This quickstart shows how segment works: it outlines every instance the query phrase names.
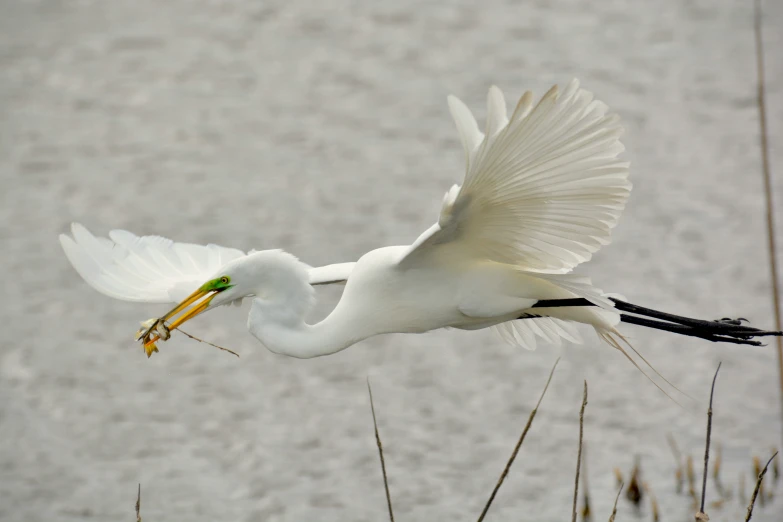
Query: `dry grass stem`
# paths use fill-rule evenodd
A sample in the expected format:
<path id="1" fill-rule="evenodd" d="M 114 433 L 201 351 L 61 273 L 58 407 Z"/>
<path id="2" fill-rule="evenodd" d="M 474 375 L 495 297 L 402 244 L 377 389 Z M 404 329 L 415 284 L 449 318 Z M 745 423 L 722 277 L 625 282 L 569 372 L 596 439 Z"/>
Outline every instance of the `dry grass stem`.
<path id="1" fill-rule="evenodd" d="M 678 495 L 682 493 L 683 486 L 684 482 L 684 477 L 682 468 L 678 467 L 675 473 L 675 491 Z"/>
<path id="2" fill-rule="evenodd" d="M 758 475 L 757 481 L 751 499 L 750 503 L 748 506 L 745 521 L 746 522 L 750 521 L 755 503 L 758 495 L 761 488 L 763 479 L 771 462 L 774 460 L 778 453 L 776 452 L 767 462 L 763 469 Z"/>
<path id="3" fill-rule="evenodd" d="M 722 499 L 729 499 L 733 493 L 725 488 L 720 477 L 720 473 L 722 461 L 722 447 L 719 443 L 716 448 L 713 469 L 713 479 L 717 490 Z"/>
<path id="4" fill-rule="evenodd" d="M 767 236 L 771 282 L 775 320 L 775 330 L 781 330 L 781 302 L 779 292 L 779 283 L 775 225 L 775 221 L 772 190 L 772 180 L 768 150 L 768 136 L 766 112 L 764 54 L 762 31 L 762 9 L 761 0 L 754 0 L 754 29 L 757 71 L 757 102 L 759 114 L 760 136 L 760 143 L 766 212 Z M 783 338 L 776 337 L 780 392 L 783 394 Z M 781 409 L 781 422 L 783 422 L 783 409 Z M 780 405 L 783 408 L 783 400 Z"/>
<path id="5" fill-rule="evenodd" d="M 660 522 L 660 512 L 658 503 L 656 498 L 651 488 L 647 482 L 643 482 L 643 489 L 647 495 L 649 495 L 650 499 L 652 518 L 652 522 Z"/>
<path id="6" fill-rule="evenodd" d="M 614 522 L 617 511 L 617 505 L 619 498 L 620 495 L 624 486 L 624 483 L 621 483 L 618 489 L 612 512 L 608 521 L 609 522 Z"/>
<path id="7" fill-rule="evenodd" d="M 370 401 L 374 427 L 374 432 L 379 453 L 380 460 L 383 478 L 386 497 L 390 520 L 392 522 L 394 522 L 394 518 L 393 514 L 392 505 L 389 489 L 385 464 L 381 440 L 379 434 L 371 388 L 369 378 L 367 380 L 368 390 Z"/>
<path id="8" fill-rule="evenodd" d="M 547 390 L 560 359 L 558 358 L 554 364 L 541 394 L 535 408 L 531 412 L 527 422 L 513 451 L 500 477 L 477 521 L 479 522 L 483 521 L 498 491 L 505 479 L 531 426 L 535 416 Z"/>
<path id="9" fill-rule="evenodd" d="M 583 438 L 584 414 L 587 403 L 588 391 L 586 379 L 584 382 L 583 397 L 579 418 L 580 427 L 579 428 L 579 443 L 577 460 L 574 491 L 572 514 L 572 522 L 576 522 L 577 518 L 577 511 L 578 495 L 580 471 L 582 458 Z"/>
<path id="10" fill-rule="evenodd" d="M 201 339 L 194 336 L 178 328 L 178 331 L 190 338 L 199 342 L 207 344 L 214 347 L 232 354 L 239 358 L 239 354 L 231 350 L 212 343 Z"/>
<path id="11" fill-rule="evenodd" d="M 631 472 L 630 481 L 626 490 L 626 498 L 639 508 L 639 506 L 643 497 L 643 491 L 640 485 L 640 460 L 639 456 L 635 456 L 634 465 Z"/>
<path id="12" fill-rule="evenodd" d="M 681 494 L 684 482 L 684 475 L 682 459 L 682 455 L 671 433 L 667 434 L 667 441 L 677 465 L 675 473 L 675 479 L 676 481 L 675 490 L 677 494 Z"/>
<path id="13" fill-rule="evenodd" d="M 697 500 L 695 485 L 695 472 L 693 458 L 689 455 L 686 460 L 686 475 L 688 482 L 688 493 L 694 501 L 694 505 Z"/>
<path id="14" fill-rule="evenodd" d="M 589 497 L 585 492 L 584 497 L 584 501 L 583 506 L 581 512 L 583 522 L 588 522 L 592 521 L 592 516 Z"/>
<path id="15" fill-rule="evenodd" d="M 142 522 L 142 520 L 140 514 L 140 500 L 141 496 L 140 489 L 140 482 L 138 485 L 137 498 L 135 506 L 135 510 L 136 514 L 137 522 Z"/>
<path id="16" fill-rule="evenodd" d="M 619 467 L 614 467 L 613 470 L 614 475 L 616 480 L 616 484 L 619 486 L 623 484 L 624 484 L 624 480 L 622 472 Z"/>
<path id="17" fill-rule="evenodd" d="M 758 477 L 761 473 L 762 468 L 761 467 L 761 462 L 760 457 L 754 455 L 752 462 L 753 462 L 754 476 Z M 760 485 L 758 501 L 762 507 L 765 505 L 766 498 L 764 486 L 762 482 Z"/>
<path id="18" fill-rule="evenodd" d="M 705 504 L 707 479 L 709 462 L 709 454 L 711 437 L 713 408 L 713 402 L 715 386 L 718 374 L 722 363 L 719 363 L 713 378 L 711 389 L 709 405 L 707 415 L 708 418 L 707 423 L 706 437 L 704 463 L 702 488 L 699 514 L 703 514 Z"/>
<path id="19" fill-rule="evenodd" d="M 583 505 L 581 512 L 582 520 L 584 522 L 590 522 L 592 518 L 588 484 L 587 452 L 585 445 L 582 461 L 583 460 L 584 473 L 582 473 Z"/>

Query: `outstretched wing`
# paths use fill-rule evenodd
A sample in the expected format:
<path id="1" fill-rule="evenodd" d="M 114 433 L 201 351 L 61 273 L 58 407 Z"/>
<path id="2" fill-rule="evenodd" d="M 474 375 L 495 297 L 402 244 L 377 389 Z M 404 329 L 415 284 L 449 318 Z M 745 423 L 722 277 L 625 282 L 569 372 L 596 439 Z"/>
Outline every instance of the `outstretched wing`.
<path id="1" fill-rule="evenodd" d="M 343 284 L 347 282 L 349 276 L 356 264 L 355 262 L 342 263 L 327 265 L 320 267 L 310 267 L 309 272 L 309 281 L 311 285 Z"/>
<path id="2" fill-rule="evenodd" d="M 73 237 L 64 234 L 60 236 L 60 242 L 70 262 L 86 282 L 96 290 L 110 297 L 127 301 L 164 303 L 179 302 L 210 278 L 226 263 L 245 255 L 243 251 L 211 244 L 205 246 L 186 243 L 178 243 L 159 236 L 137 236 L 124 230 L 114 230 L 109 233 L 109 238 L 95 237 L 82 225 L 75 223 L 71 226 Z"/>
<path id="3" fill-rule="evenodd" d="M 438 222 L 417 239 L 401 261 L 401 265 L 411 264 L 439 249 L 448 249 L 447 255 L 471 259 L 487 259 L 516 265 L 530 271 L 545 273 L 567 273 L 609 242 L 611 229 L 617 224 L 631 188 L 628 178 L 628 164 L 616 158 L 625 149 L 619 140 L 622 130 L 618 116 L 608 112 L 608 108 L 573 80 L 561 95 L 554 86 L 534 108 L 530 91 L 523 95 L 509 120 L 502 92 L 494 86 L 489 90 L 486 134 L 481 133 L 470 110 L 457 98 L 449 96 L 449 105 L 466 153 L 467 167 L 463 186 L 453 186 L 445 196 Z"/>
<path id="4" fill-rule="evenodd" d="M 246 254 L 240 250 L 211 244 L 203 245 L 180 243 L 158 236 L 138 236 L 123 230 L 114 230 L 109 233 L 109 238 L 95 237 L 82 225 L 75 223 L 71 226 L 73 237 L 64 234 L 60 235 L 60 241 L 67 258 L 86 282 L 96 290 L 110 297 L 127 301 L 160 303 L 179 302 L 219 271 L 227 263 Z M 356 262 L 313 267 L 309 269 L 310 285 L 338 284 L 345 283 Z"/>

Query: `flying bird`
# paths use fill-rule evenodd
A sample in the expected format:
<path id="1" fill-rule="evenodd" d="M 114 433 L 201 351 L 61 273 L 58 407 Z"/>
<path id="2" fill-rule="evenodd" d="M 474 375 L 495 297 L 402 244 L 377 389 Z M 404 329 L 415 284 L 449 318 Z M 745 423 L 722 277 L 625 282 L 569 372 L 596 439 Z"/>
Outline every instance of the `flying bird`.
<path id="1" fill-rule="evenodd" d="M 333 354 L 374 335 L 390 333 L 420 333 L 446 327 L 468 330 L 492 328 L 506 341 L 532 349 L 539 338 L 550 343 L 581 342 L 575 324 L 590 325 L 601 339 L 624 353 L 625 340 L 616 327 L 621 321 L 709 340 L 759 345 L 755 337 L 782 333 L 754 329 L 736 320 L 707 321 L 687 318 L 636 306 L 594 287 L 589 277 L 570 273 L 609 241 L 631 190 L 628 163 L 617 158 L 622 151 L 620 118 L 573 80 L 562 91 L 553 86 L 535 105 L 531 92 L 524 93 L 509 117 L 502 92 L 496 87 L 489 88 L 486 123 L 482 133 L 469 108 L 453 95 L 447 101 L 464 149 L 466 170 L 462 184 L 451 186 L 443 199 L 437 221 L 409 245 L 384 247 L 368 252 L 355 262 L 313 268 L 282 250 L 244 251 L 220 246 L 179 243 L 157 236 L 141 237 L 116 229 L 106 238 L 94 237 L 84 226 L 73 224 L 72 234 L 59 237 L 68 260 L 89 285 L 109 297 L 129 301 L 178 304 L 163 317 L 144 323 L 139 335 L 149 357 L 159 337 L 167 340 L 169 332 L 205 311 L 252 298 L 247 326 L 251 334 L 271 351 L 301 359 Z M 346 283 L 342 296 L 332 313 L 315 325 L 304 321 L 314 302 L 314 284 Z"/>

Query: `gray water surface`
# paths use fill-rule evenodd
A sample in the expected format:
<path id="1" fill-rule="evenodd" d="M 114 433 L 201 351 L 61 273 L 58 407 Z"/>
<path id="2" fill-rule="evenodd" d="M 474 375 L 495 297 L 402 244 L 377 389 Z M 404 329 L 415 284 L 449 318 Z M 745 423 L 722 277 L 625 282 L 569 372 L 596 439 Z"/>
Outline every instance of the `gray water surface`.
<path id="1" fill-rule="evenodd" d="M 132 520 L 137 483 L 141 482 L 144 521 L 384 521 L 387 515 L 365 383 L 371 377 L 397 520 L 474 520 L 483 506 L 557 356 L 564 357 L 528 438 L 487 520 L 569 520 L 583 378 L 591 388 L 585 430 L 589 486 L 595 520 L 607 520 L 616 489 L 612 468 L 630 469 L 637 454 L 666 521 L 693 520 L 689 498 L 674 495 L 674 462 L 665 439 L 670 432 L 700 468 L 708 387 L 718 361 L 724 362 L 716 392 L 713 438 L 722 445 L 723 480 L 735 494 L 711 520 L 741 520 L 736 488 L 742 471 L 750 495 L 752 455 L 766 457 L 782 438 L 774 348 L 722 346 L 633 327 L 623 329 L 660 371 L 694 399 L 679 407 L 651 385 L 620 355 L 585 330 L 586 345 L 529 352 L 505 345 L 488 331 L 375 337 L 334 356 L 304 361 L 275 356 L 245 332 L 246 308 L 215 311 L 192 323 L 192 333 L 239 351 L 240 359 L 179 336 L 148 361 L 131 339 L 139 320 L 158 314 L 163 308 L 117 302 L 92 291 L 69 266 L 56 239 L 75 220 L 103 235 L 112 228 L 247 249 L 284 248 L 312 265 L 354 260 L 370 248 L 410 242 L 435 220 L 443 193 L 462 177 L 463 157 L 444 97 L 456 93 L 483 119 L 486 90 L 494 82 L 513 100 L 530 88 L 538 94 L 575 76 L 623 117 L 634 190 L 612 243 L 580 270 L 606 291 L 620 292 L 639 304 L 705 318 L 742 315 L 761 327 L 773 326 L 758 136 L 751 2 L 692 0 L 664 2 L 419 2 L 140 0 L 2 1 L 0 7 L 0 225 L 3 335 L 0 356 L 0 519 L 11 521 Z M 783 3 L 767 2 L 765 19 L 772 169 L 781 172 L 783 109 Z M 638 514 L 621 498 L 617 521 L 649 520 L 649 507 Z M 339 288 L 319 291 L 319 317 L 339 299 Z M 780 498 L 753 516 L 758 521 L 780 520 Z"/>

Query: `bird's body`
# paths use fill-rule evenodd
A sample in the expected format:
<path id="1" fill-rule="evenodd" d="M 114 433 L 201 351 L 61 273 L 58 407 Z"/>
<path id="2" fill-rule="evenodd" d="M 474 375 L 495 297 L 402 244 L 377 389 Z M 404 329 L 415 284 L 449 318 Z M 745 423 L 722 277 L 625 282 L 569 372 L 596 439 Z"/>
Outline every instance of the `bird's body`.
<path id="1" fill-rule="evenodd" d="M 317 324 L 309 325 L 303 319 L 313 300 L 314 289 L 305 279 L 307 267 L 292 257 L 276 252 L 257 252 L 247 260 L 261 273 L 254 279 L 263 281 L 256 290 L 248 320 L 249 331 L 272 351 L 301 358 L 331 354 L 371 336 L 389 333 L 421 333 L 445 327 L 473 330 L 503 324 L 530 313 L 542 317 L 522 320 L 528 323 L 550 321 L 560 315 L 569 320 L 577 320 L 611 332 L 620 315 L 594 308 L 580 307 L 530 310 L 539 300 L 585 297 L 556 284 L 557 278 L 574 279 L 567 276 L 539 276 L 520 270 L 515 266 L 489 261 L 443 265 L 436 257 L 416 266 L 401 266 L 400 261 L 410 246 L 383 247 L 367 253 L 357 262 L 350 273 L 341 299 L 329 316 Z M 277 286 L 266 281 L 287 281 Z M 554 341 L 556 336 L 550 335 L 548 339 Z M 231 267 L 223 271 L 231 274 Z"/>
<path id="2" fill-rule="evenodd" d="M 454 185 L 445 195 L 437 221 L 410 245 L 379 248 L 364 255 L 356 262 L 313 268 L 278 250 L 245 253 L 231 248 L 176 243 L 156 236 L 138 237 L 126 231 L 112 231 L 108 239 L 95 237 L 80 225 L 73 225 L 73 237 L 61 235 L 61 243 L 68 258 L 83 278 L 95 289 L 113 298 L 147 302 L 181 302 L 169 314 L 152 322 L 140 333 L 149 356 L 154 345 L 156 327 L 161 327 L 164 340 L 170 330 L 210 308 L 253 298 L 247 329 L 272 351 L 304 359 L 334 353 L 373 335 L 392 333 L 421 333 L 448 326 L 467 330 L 494 327 L 505 340 L 531 349 L 538 337 L 557 344 L 562 339 L 579 342 L 573 323 L 589 324 L 612 346 L 621 350 L 616 327 L 622 317 L 608 296 L 593 286 L 588 278 L 569 273 L 608 242 L 629 195 L 628 164 L 616 158 L 622 150 L 620 119 L 573 80 L 561 94 L 555 86 L 534 106 L 530 92 L 524 94 L 509 118 L 501 91 L 493 87 L 489 91 L 485 133 L 481 132 L 468 108 L 453 96 L 448 101 L 465 151 L 466 171 L 462 186 Z M 314 299 L 313 285 L 345 282 L 342 298 L 327 319 L 311 326 L 304 321 Z M 746 339 L 747 327 L 729 326 L 736 338 Z M 689 334 L 722 341 L 702 333 L 703 321 Z M 556 301 L 579 302 L 580 306 L 547 305 Z M 654 327 L 671 331 L 689 327 Z"/>

